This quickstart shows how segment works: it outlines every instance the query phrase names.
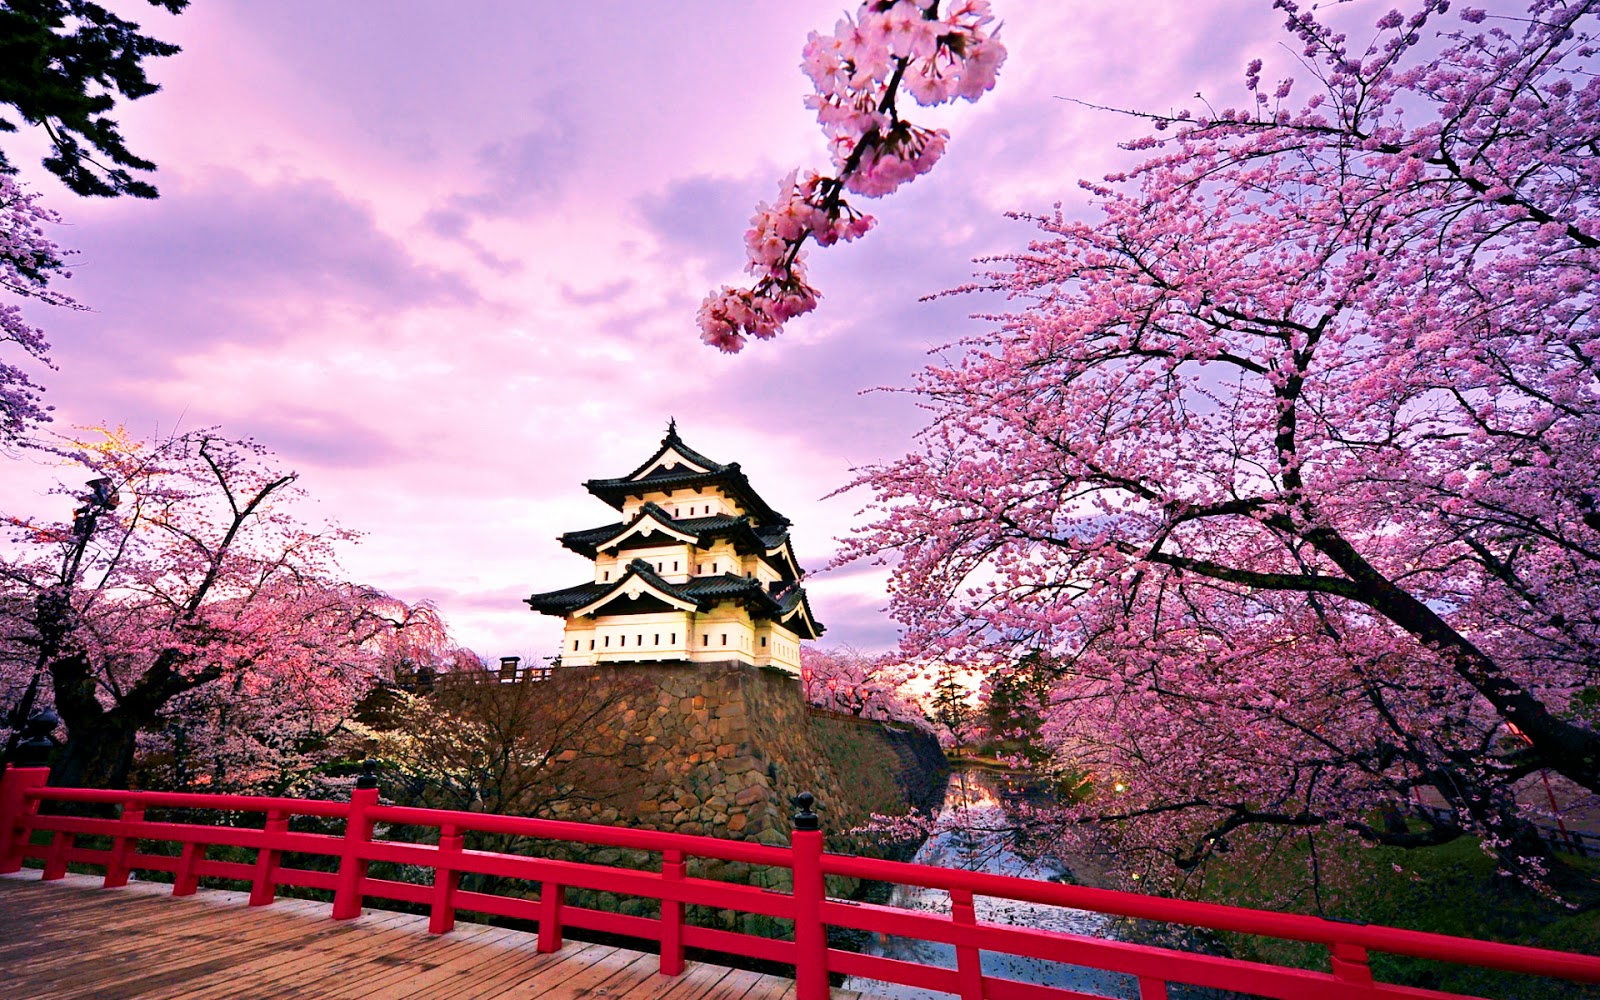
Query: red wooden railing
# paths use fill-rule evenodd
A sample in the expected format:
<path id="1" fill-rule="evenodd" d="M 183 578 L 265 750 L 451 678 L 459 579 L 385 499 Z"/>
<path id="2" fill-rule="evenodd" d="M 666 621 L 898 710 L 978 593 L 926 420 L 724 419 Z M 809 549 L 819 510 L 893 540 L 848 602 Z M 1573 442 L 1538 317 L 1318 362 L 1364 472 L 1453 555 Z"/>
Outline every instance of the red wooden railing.
<path id="1" fill-rule="evenodd" d="M 0 872 L 16 872 L 30 858 L 43 861 L 42 879 L 61 879 L 70 863 L 102 866 L 106 887 L 124 885 L 133 869 L 171 872 L 174 895 L 193 894 L 201 877 L 241 880 L 250 884 L 250 906 L 269 905 L 280 885 L 330 890 L 333 919 L 356 917 L 369 896 L 427 906 L 432 933 L 448 933 L 461 910 L 536 922 L 539 951 L 557 951 L 566 926 L 624 935 L 659 943 L 662 975 L 680 974 L 687 946 L 793 965 L 799 1000 L 826 1000 L 830 971 L 948 992 L 967 1000 L 1069 1000 L 1090 994 L 983 974 L 980 953 L 991 951 L 1123 973 L 1137 979 L 1141 1000 L 1165 1000 L 1170 982 L 1297 1000 L 1456 996 L 1374 981 L 1367 959 L 1372 951 L 1600 984 L 1600 957 L 1479 941 L 1427 933 L 825 853 L 822 834 L 804 809 L 788 848 L 610 826 L 382 805 L 376 787 L 358 787 L 347 802 L 223 795 L 46 788 L 46 768 L 12 768 L 0 778 Z M 1329 972 L 1310 971 L 1098 938 L 979 922 L 973 904 L 980 895 L 1323 945 L 1331 956 Z M 470 831 L 642 850 L 661 855 L 659 872 L 463 849 L 463 836 Z M 951 969 L 829 948 L 824 929 L 830 924 L 954 945 L 958 967 Z M 946 890 L 953 901 L 949 916 L 827 898 L 827 874 Z M 793 941 L 688 925 L 684 905 L 701 905 L 793 921 Z M 689 858 L 719 859 L 790 870 L 791 893 L 687 876 Z M 600 911 L 566 903 L 569 886 L 660 901 L 657 918 Z M 260 829 L 146 820 L 151 809 L 220 810 L 263 815 Z M 464 891 L 458 884 L 467 871 L 539 884 L 536 899 Z M 370 877 L 366 868 L 375 861 L 431 868 L 431 886 Z M 40 813 L 43 802 L 99 803 L 120 808 L 116 819 Z M 434 844 L 401 842 L 374 835 L 378 824 L 438 830 Z M 343 836 L 291 831 L 289 821 L 298 815 L 343 820 Z M 287 867 L 285 851 L 337 858 L 335 872 Z M 209 846 L 255 849 L 254 862 L 208 859 Z M 178 856 L 142 852 L 146 840 L 181 845 Z M 111 838 L 110 848 L 81 848 L 74 838 L 95 835 Z M 31 843 L 40 830 L 52 834 L 48 845 Z"/>

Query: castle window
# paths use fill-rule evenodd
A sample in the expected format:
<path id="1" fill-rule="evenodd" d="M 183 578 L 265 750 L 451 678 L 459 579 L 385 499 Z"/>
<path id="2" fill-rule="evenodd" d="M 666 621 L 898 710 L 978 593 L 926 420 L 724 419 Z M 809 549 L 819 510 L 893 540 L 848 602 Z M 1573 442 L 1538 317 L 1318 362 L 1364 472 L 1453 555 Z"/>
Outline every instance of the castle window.
<path id="1" fill-rule="evenodd" d="M 709 634 L 702 634 L 702 646 L 709 646 Z"/>
<path id="2" fill-rule="evenodd" d="M 643 643 L 642 642 L 642 634 L 636 636 L 636 644 L 642 647 Z"/>
<path id="3" fill-rule="evenodd" d="M 763 636 L 760 641 L 761 648 L 766 648 L 768 644 L 767 637 Z"/>
<path id="4" fill-rule="evenodd" d="M 589 643 L 589 649 L 592 651 L 595 647 L 595 640 L 590 638 Z"/>
<path id="5" fill-rule="evenodd" d="M 626 639 L 625 635 L 619 635 L 619 645 L 625 647 L 626 643 Z"/>
<path id="6" fill-rule="evenodd" d="M 674 572 L 677 572 L 679 569 L 679 561 L 674 561 L 673 565 L 674 567 Z"/>
<path id="7" fill-rule="evenodd" d="M 609 571 L 603 571 L 603 581 L 609 581 Z"/>
<path id="8" fill-rule="evenodd" d="M 721 635 L 721 645 L 726 646 L 728 642 L 727 634 L 725 633 Z"/>
<path id="9" fill-rule="evenodd" d="M 675 645 L 676 643 L 676 632 L 671 633 L 670 644 Z"/>
<path id="10" fill-rule="evenodd" d="M 653 635 L 653 644 L 659 646 L 660 644 L 659 635 L 658 633 Z"/>
<path id="11" fill-rule="evenodd" d="M 575 652 L 579 650 L 579 640 L 574 640 L 573 647 L 573 651 Z"/>
<path id="12" fill-rule="evenodd" d="M 609 636 L 603 636 L 603 643 L 605 647 L 609 647 Z"/>

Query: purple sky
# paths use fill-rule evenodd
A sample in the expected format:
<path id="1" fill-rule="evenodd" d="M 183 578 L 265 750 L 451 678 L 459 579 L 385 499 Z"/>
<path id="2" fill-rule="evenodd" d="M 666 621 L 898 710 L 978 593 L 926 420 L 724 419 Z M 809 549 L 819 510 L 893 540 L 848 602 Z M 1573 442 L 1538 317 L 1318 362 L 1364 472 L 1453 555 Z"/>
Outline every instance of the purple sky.
<path id="1" fill-rule="evenodd" d="M 1138 133 L 1136 123 L 1065 100 L 1166 110 L 1190 105 L 1201 90 L 1219 106 L 1241 102 L 1243 65 L 1253 56 L 1289 61 L 1270 2 L 993 0 L 1010 53 L 996 90 L 980 103 L 912 117 L 953 132 L 948 156 L 933 172 L 885 201 L 863 203 L 881 226 L 857 245 L 811 253 L 823 305 L 777 340 L 729 358 L 699 344 L 693 315 L 705 290 L 740 278 L 743 231 L 753 207 L 793 167 L 826 165 L 822 138 L 801 101 L 808 85 L 797 64 L 807 30 L 832 28 L 840 1 L 620 3 L 206 0 L 176 19 L 140 3 L 115 5 L 185 51 L 149 67 L 163 92 L 118 110 L 130 147 L 160 164 L 158 202 L 76 200 L 37 167 L 37 138 L 5 138 L 24 176 L 65 219 L 56 241 L 79 252 L 63 288 L 94 311 L 29 310 L 50 335 L 60 372 L 42 374 L 59 424 L 117 422 L 148 436 L 215 424 L 273 447 L 320 502 L 316 513 L 368 534 L 342 561 L 348 575 L 407 599 L 436 601 L 461 641 L 485 655 L 553 653 L 561 625 L 519 603 L 529 593 L 583 582 L 589 565 L 556 544 L 555 535 L 613 519 L 580 482 L 624 474 L 650 453 L 673 415 L 687 443 L 720 461 L 740 461 L 762 495 L 793 519 L 802 565 L 820 571 L 866 497 L 822 498 L 849 480 L 851 467 L 904 453 L 921 418 L 908 398 L 860 390 L 905 383 L 930 349 L 970 332 L 981 298 L 918 300 L 969 278 L 972 257 L 1022 247 L 1031 231 L 1004 211 L 1084 208 L 1076 182 L 1127 162 L 1114 143 Z M 829 645 L 892 646 L 881 571 L 862 568 L 813 576 L 809 592 Z M 0 499 L 6 509 L 40 510 L 45 471 L 6 457 Z M 1370 24 L 1383 9 L 1360 2 L 1360 19 Z"/>

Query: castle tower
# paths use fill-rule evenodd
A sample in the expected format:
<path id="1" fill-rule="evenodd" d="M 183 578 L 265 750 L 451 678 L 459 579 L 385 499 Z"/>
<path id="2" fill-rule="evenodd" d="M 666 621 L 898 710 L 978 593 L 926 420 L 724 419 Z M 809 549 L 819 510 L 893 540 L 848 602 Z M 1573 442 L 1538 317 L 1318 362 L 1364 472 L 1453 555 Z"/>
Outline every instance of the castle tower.
<path id="1" fill-rule="evenodd" d="M 789 537 L 790 521 L 766 504 L 752 487 L 737 463 L 722 465 L 689 448 L 679 437 L 673 421 L 655 453 L 626 477 L 586 481 L 588 491 L 622 513 L 620 522 L 560 535 L 562 545 L 594 562 L 593 582 L 531 596 L 526 601 L 534 611 L 566 618 L 560 662 L 565 665 L 629 662 L 737 662 L 800 674 L 799 641 L 818 638 L 824 629 L 811 615 Z"/>

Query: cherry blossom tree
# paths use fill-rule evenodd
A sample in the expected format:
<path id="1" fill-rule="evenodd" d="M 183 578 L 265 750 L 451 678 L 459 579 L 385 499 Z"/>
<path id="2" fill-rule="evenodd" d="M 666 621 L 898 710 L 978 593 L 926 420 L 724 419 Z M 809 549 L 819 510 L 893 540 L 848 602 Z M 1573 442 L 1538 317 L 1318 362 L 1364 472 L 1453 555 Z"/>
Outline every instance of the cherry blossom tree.
<path id="1" fill-rule="evenodd" d="M 1104 792 L 1087 807 L 1166 860 L 1192 865 L 1249 829 L 1337 831 L 1370 842 L 1422 846 L 1474 833 L 1511 868 L 1540 853 L 1516 785 L 1544 770 L 1600 792 L 1600 346 L 1593 310 L 1600 242 L 1595 3 L 1537 0 L 1516 18 L 1425 0 L 1411 13 L 1384 13 L 1370 45 L 1354 43 L 1291 0 L 1278 0 L 1306 80 L 1263 83 L 1261 62 L 1248 66 L 1243 108 L 1142 116 L 1153 128 L 1139 166 L 1088 185 L 1085 212 L 1021 216 L 1040 230 L 1028 248 L 994 261 L 981 284 L 1011 298 L 952 362 L 926 368 L 911 389 L 934 413 L 915 453 L 859 474 L 878 499 L 844 558 L 893 560 L 893 604 L 913 655 L 957 657 L 1003 669 L 1029 648 L 1058 666 L 1043 727 L 1061 763 L 1095 772 Z"/>
<path id="2" fill-rule="evenodd" d="M 942 14 L 940 0 L 871 0 L 838 22 L 832 35 L 809 34 L 802 64 L 816 91 L 806 99 L 829 141 L 835 175 L 796 170 L 781 181 L 775 201 L 759 205 L 746 234 L 747 270 L 757 280 L 747 289 L 725 286 L 705 299 L 697 316 L 704 343 L 730 353 L 741 351 L 748 336 L 772 339 L 787 321 L 814 309 L 820 293 L 807 280 L 803 248 L 809 239 L 824 247 L 863 236 L 875 223 L 844 200 L 845 191 L 864 197 L 882 197 L 930 169 L 943 154 L 949 136 L 945 130 L 923 128 L 901 117 L 898 101 L 903 90 L 925 108 L 963 98 L 973 102 L 992 88 L 1007 51 L 988 27 L 993 20 L 987 0 L 954 0 Z"/>
<path id="3" fill-rule="evenodd" d="M 12 296 L 57 306 L 79 308 L 70 298 L 48 287 L 53 276 L 70 277 L 62 250 L 46 235 L 45 226 L 60 222 L 56 215 L 38 203 L 38 195 L 23 188 L 0 172 L 0 289 Z M 22 367 L 0 359 L 0 445 L 17 443 L 31 427 L 48 420 L 48 408 L 40 403 L 40 387 Z M 11 345 L 38 365 L 50 367 L 49 345 L 42 330 L 30 325 L 23 317 L 21 306 L 0 299 L 0 345 Z"/>
<path id="4" fill-rule="evenodd" d="M 35 694 L 46 693 L 67 727 L 53 776 L 59 784 L 121 786 L 127 781 L 140 737 L 158 744 L 181 716 L 191 739 L 212 747 L 204 756 L 217 761 L 261 758 L 261 751 L 242 745 L 265 739 L 287 753 L 296 732 L 312 739 L 347 712 L 381 669 L 381 636 L 400 628 L 436 629 L 438 619 L 425 609 L 408 609 L 375 590 L 342 582 L 335 574 L 334 547 L 354 534 L 334 526 L 312 530 L 295 516 L 303 497 L 295 473 L 279 470 L 264 447 L 208 431 L 190 432 L 151 445 L 109 429 L 61 449 L 78 472 L 92 478 L 87 494 L 64 487 L 59 492 L 81 502 L 71 523 L 9 516 L 11 549 L 0 560 L 0 601 L 7 622 L 0 640 L 22 713 Z M 264 730 L 292 717 L 296 731 L 262 735 Z M 267 719 L 253 735 L 245 718 Z"/>
<path id="5" fill-rule="evenodd" d="M 0 110 L 0 134 L 17 133 L 19 124 L 40 129 L 50 144 L 42 165 L 71 191 L 81 196 L 156 198 L 157 188 L 131 171 L 155 171 L 156 165 L 128 149 L 115 121 L 108 117 L 119 99 L 136 100 L 160 90 L 146 75 L 143 60 L 175 55 L 180 48 L 141 33 L 140 25 L 88 0 L 0 0 Z M 69 277 L 60 248 L 45 235 L 45 226 L 60 223 L 58 215 L 38 204 L 38 196 L 13 180 L 17 168 L 0 148 L 0 292 L 46 304 L 79 308 L 71 299 L 47 286 L 53 276 Z M 0 446 L 23 442 L 29 430 L 50 418 L 38 395 L 42 389 L 24 369 L 0 359 Z M 0 297 L 0 345 L 11 344 L 42 367 L 51 367 L 44 332 L 25 321 L 19 306 Z M 177 15 L 189 0 L 151 0 L 151 5 Z"/>
<path id="6" fill-rule="evenodd" d="M 913 693 L 918 674 L 916 669 L 890 655 L 870 656 L 848 646 L 828 649 L 804 646 L 801 653 L 802 683 L 807 702 L 822 709 L 869 719 L 900 722 L 931 730 L 925 712 Z"/>

